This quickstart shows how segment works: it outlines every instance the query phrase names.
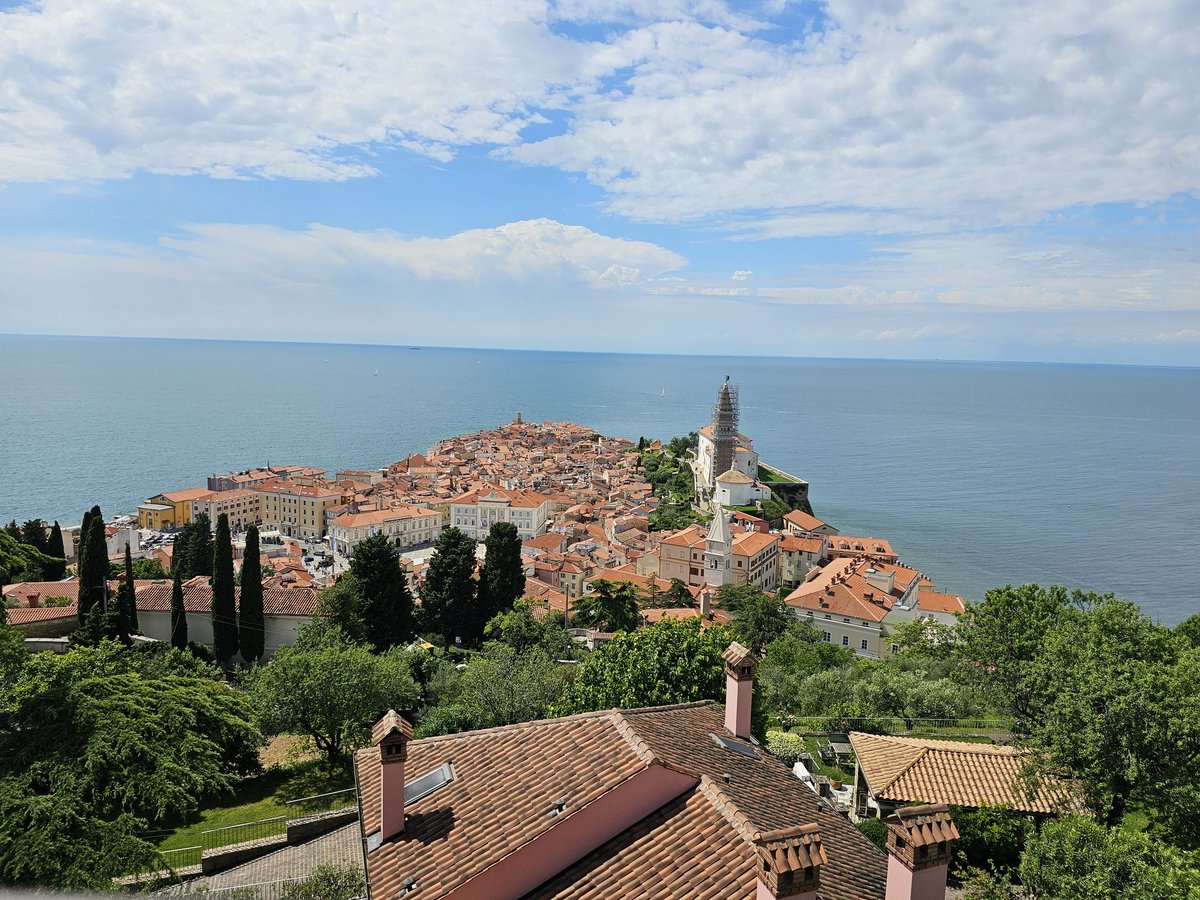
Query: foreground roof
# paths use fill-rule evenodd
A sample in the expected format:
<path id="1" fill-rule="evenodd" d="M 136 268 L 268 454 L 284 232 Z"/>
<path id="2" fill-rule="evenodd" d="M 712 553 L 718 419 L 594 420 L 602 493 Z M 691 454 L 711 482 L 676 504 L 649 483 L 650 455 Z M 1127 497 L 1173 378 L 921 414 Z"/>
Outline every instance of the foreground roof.
<path id="1" fill-rule="evenodd" d="M 1013 747 L 955 741 L 897 737 L 854 732 L 849 735 L 861 770 L 873 795 L 877 798 L 901 802 L 945 803 L 968 807 L 1001 806 L 1027 813 L 1055 814 L 1071 804 L 1068 784 L 1060 781 L 1043 782 L 1036 791 L 1028 792 L 1021 776 L 1027 754 Z"/>
<path id="2" fill-rule="evenodd" d="M 777 760 L 749 743 L 728 738 L 722 706 L 709 701 L 637 710 L 598 712 L 410 742 L 405 777 L 414 779 L 451 762 L 455 777 L 439 790 L 407 805 L 405 832 L 366 853 L 372 897 L 393 898 L 406 878 L 416 878 L 424 897 L 440 897 L 503 860 L 635 776 L 658 766 L 692 786 L 529 893 L 532 898 L 663 896 L 754 900 L 756 889 L 756 843 L 780 829 L 816 824 L 829 861 L 821 869 L 821 896 L 827 900 L 882 899 L 887 868 L 884 856 L 838 813 L 827 807 Z M 364 841 L 380 830 L 380 760 L 377 746 L 355 754 Z M 714 734 L 742 748 L 740 752 L 716 741 Z"/>

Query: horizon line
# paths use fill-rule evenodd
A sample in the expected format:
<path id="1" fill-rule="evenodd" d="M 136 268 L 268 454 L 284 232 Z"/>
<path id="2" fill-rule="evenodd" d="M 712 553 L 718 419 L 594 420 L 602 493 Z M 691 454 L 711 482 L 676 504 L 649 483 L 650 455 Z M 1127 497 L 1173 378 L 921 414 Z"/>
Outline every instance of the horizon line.
<path id="1" fill-rule="evenodd" d="M 340 347 L 371 347 L 443 351 L 471 351 L 612 356 L 661 356 L 700 359 L 763 359 L 873 362 L 1063 366 L 1200 370 L 1200 365 L 1181 365 L 1146 363 L 1060 361 L 1046 360 L 949 358 L 943 357 L 831 356 L 807 355 L 684 353 L 664 350 L 660 351 L 553 349 L 521 347 L 454 346 L 429 344 L 269 339 L 195 337 L 27 332 L 0 332 L 0 338 L 56 338 L 86 340 L 121 340 L 226 343 Z"/>

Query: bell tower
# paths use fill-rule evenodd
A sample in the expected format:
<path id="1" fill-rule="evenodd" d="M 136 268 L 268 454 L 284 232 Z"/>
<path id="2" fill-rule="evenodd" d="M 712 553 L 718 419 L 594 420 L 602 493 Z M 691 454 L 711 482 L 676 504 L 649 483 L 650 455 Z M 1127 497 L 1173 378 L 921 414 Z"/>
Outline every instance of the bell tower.
<path id="1" fill-rule="evenodd" d="M 718 394 L 713 410 L 713 471 L 712 476 L 714 480 L 732 468 L 734 451 L 739 420 L 738 403 L 738 388 L 730 386 L 728 374 Z"/>

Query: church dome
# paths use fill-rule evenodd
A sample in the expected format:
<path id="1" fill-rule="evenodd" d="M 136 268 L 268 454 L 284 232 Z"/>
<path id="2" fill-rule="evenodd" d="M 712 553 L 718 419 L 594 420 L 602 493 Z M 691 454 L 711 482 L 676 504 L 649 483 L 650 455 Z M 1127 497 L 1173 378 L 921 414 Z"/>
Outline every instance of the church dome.
<path id="1" fill-rule="evenodd" d="M 749 476 L 741 472 L 732 469 L 719 476 L 716 480 L 718 483 L 731 484 L 750 484 L 754 482 Z"/>

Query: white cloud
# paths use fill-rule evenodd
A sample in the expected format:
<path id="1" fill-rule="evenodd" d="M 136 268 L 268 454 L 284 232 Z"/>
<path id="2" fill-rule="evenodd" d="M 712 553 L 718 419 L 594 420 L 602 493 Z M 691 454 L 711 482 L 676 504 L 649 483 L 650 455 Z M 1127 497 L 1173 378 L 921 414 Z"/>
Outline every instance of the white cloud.
<path id="1" fill-rule="evenodd" d="M 142 0 L 48 0 L 0 14 L 0 180 L 115 178 L 141 171 L 340 180 L 374 174 L 375 154 L 395 149 L 445 161 L 466 145 L 488 145 L 517 160 L 581 173 L 608 193 L 609 210 L 638 221 L 702 221 L 752 238 L 845 233 L 921 233 L 1036 222 L 1049 211 L 1105 201 L 1146 201 L 1200 189 L 1200 96 L 1187 76 L 1200 65 L 1200 5 L 1182 0 L 1106 6 L 1083 0 L 962 6 L 954 0 L 879 4 L 863 0 L 829 0 L 822 30 L 785 36 L 768 21 L 781 4 L 761 4 L 753 15 L 717 0 L 589 0 L 429 3 L 364 0 L 352 7 L 318 2 L 166 4 Z M 566 123 L 559 134 L 529 142 L 525 130 L 554 112 Z M 605 40 L 580 38 L 577 27 L 598 24 Z"/>
<path id="2" fill-rule="evenodd" d="M 0 14 L 0 181 L 122 177 L 138 171 L 223 177 L 263 176 L 318 180 L 360 177 L 374 172 L 370 160 L 349 152 L 367 145 L 401 147 L 444 161 L 464 144 L 511 144 L 525 125 L 542 119 L 537 107 L 555 107 L 554 86 L 575 80 L 590 45 L 556 36 L 546 27 L 544 2 L 515 0 L 501 4 L 470 0 L 450 4 L 364 0 L 353 5 L 321 2 L 257 3 L 217 0 L 200 3 L 164 3 L 153 0 L 50 0 Z"/>
<path id="3" fill-rule="evenodd" d="M 749 223 L 752 235 L 944 230 L 955 227 L 1037 222 L 1048 210 L 1104 201 L 1146 201 L 1200 188 L 1200 140 L 1193 125 L 1200 116 L 1200 96 L 1187 76 L 1200 61 L 1200 6 L 1180 0 L 1154 4 L 1097 5 L 1086 0 L 963 5 L 948 0 L 881 5 L 865 0 L 832 0 L 824 7 L 832 22 L 826 31 L 782 46 L 728 30 L 675 24 L 642 28 L 613 43 L 613 73 L 632 67 L 622 92 L 596 92 L 581 100 L 568 133 L 511 149 L 514 158 L 580 172 L 610 193 L 609 209 L 637 220 L 723 219 L 734 209 L 767 212 L 766 224 Z"/>
<path id="4" fill-rule="evenodd" d="M 733 281 L 745 281 L 750 279 L 754 273 L 750 270 L 737 270 L 730 276 Z"/>

